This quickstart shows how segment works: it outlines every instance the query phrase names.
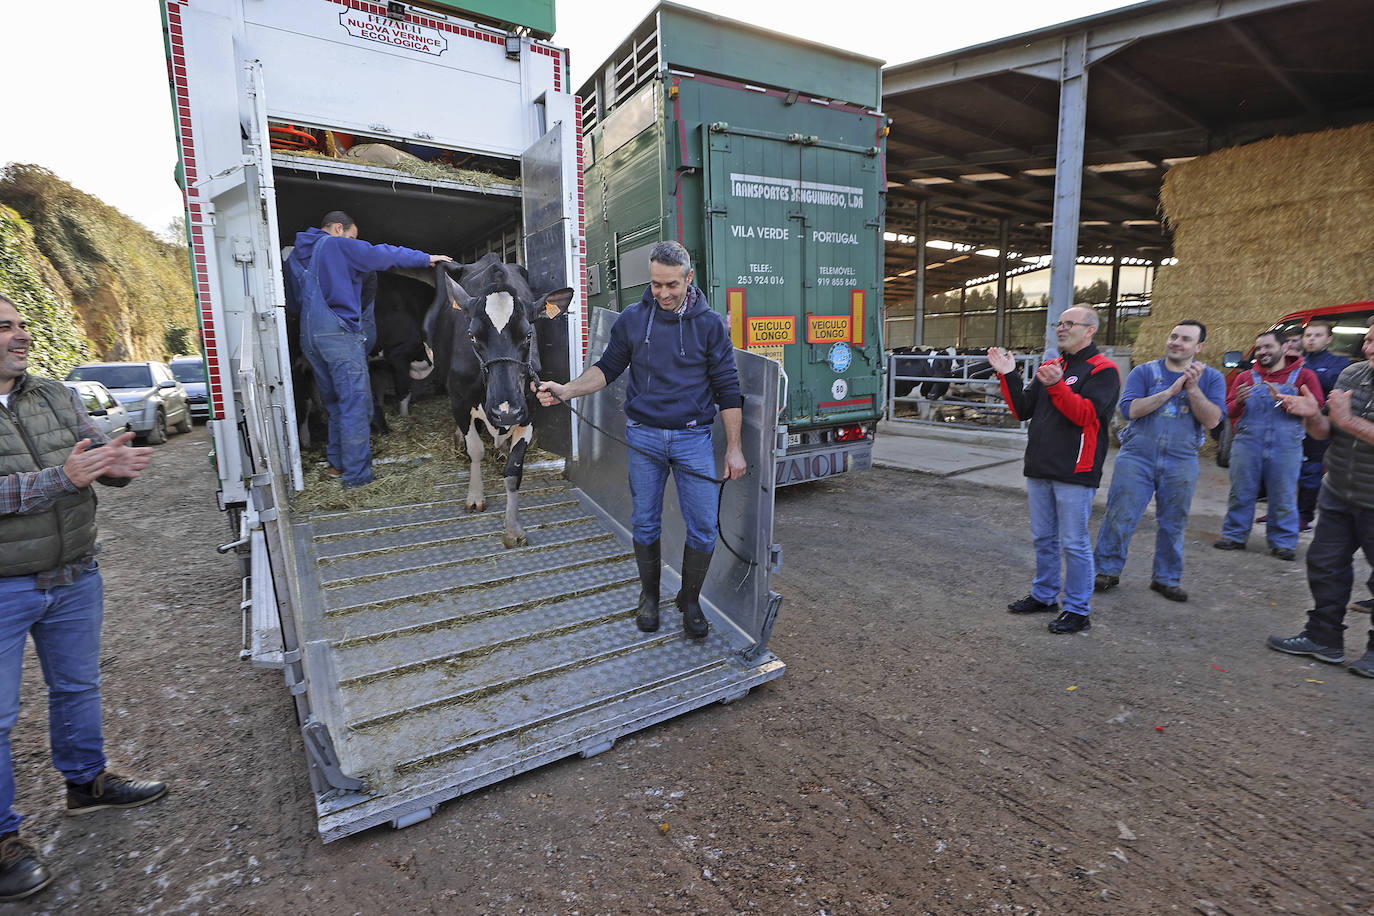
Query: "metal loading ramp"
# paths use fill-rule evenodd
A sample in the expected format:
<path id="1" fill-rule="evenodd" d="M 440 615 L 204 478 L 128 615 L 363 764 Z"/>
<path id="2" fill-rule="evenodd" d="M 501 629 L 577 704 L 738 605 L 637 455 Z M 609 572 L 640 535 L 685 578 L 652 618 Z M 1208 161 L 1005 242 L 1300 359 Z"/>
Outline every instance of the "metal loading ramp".
<path id="1" fill-rule="evenodd" d="M 619 737 L 708 704 L 734 700 L 785 670 L 761 640 L 741 633 L 730 598 L 711 595 L 711 578 L 703 595 L 713 632 L 701 642 L 685 639 L 673 599 L 679 580 L 665 526 L 662 629 L 644 634 L 633 623 L 639 583 L 632 550 L 614 516 L 553 469 L 528 469 L 520 492 L 521 520 L 532 546 L 506 551 L 501 544 L 503 498 L 498 496 L 481 515 L 464 512 L 465 479 L 440 488 L 433 501 L 391 508 L 297 516 L 291 527 L 303 595 L 298 620 L 314 718 L 328 729 L 341 773 L 366 781 L 363 789 L 316 791 L 319 832 L 326 842 L 381 824 L 403 826 L 422 820 L 441 802 L 572 754 L 587 756 L 609 749 Z M 771 459 L 764 464 L 769 511 L 766 535 L 771 536 Z M 773 594 L 764 617 L 769 630 L 778 604 Z M 487 481 L 486 493 L 504 494 L 500 479 Z M 746 579 L 767 578 L 767 567 L 755 565 Z M 734 573 L 728 553 L 715 564 Z"/>

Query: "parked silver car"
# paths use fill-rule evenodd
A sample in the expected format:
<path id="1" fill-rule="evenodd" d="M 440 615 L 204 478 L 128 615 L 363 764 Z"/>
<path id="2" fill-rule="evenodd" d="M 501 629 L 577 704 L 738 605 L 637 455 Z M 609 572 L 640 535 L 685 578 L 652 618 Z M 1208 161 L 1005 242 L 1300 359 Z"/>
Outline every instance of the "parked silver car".
<path id="1" fill-rule="evenodd" d="M 65 385 L 77 393 L 87 410 L 93 424 L 103 432 L 107 437 L 111 438 L 133 429 L 126 409 L 103 384 L 93 381 L 66 381 Z"/>
<path id="2" fill-rule="evenodd" d="M 174 377 L 182 384 L 187 394 L 188 401 L 193 419 L 197 421 L 208 421 L 210 414 L 205 362 L 202 356 L 179 356 L 170 360 L 168 364 Z"/>
<path id="3" fill-rule="evenodd" d="M 135 432 L 150 444 L 160 444 L 166 441 L 169 424 L 178 432 L 190 432 L 192 419 L 185 389 L 173 376 L 169 367 L 161 361 L 138 362 L 92 363 L 76 367 L 68 373 L 67 381 L 98 381 L 111 391 L 126 409 Z"/>

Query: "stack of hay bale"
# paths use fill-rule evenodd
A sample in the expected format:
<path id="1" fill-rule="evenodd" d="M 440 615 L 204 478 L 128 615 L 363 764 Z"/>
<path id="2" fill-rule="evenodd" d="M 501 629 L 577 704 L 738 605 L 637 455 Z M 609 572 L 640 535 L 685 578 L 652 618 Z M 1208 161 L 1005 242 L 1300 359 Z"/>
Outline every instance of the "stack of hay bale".
<path id="1" fill-rule="evenodd" d="M 1160 354 L 1169 331 L 1178 321 L 1192 316 L 1209 327 L 1206 358 L 1216 365 L 1226 349 L 1247 350 L 1256 334 L 1288 311 L 1374 299 L 1374 122 L 1350 128 L 1271 139 L 1210 154 L 1177 166 L 1167 174 L 1160 196 L 1164 218 L 1173 231 L 1176 265 L 1160 268 L 1153 287 L 1151 315 L 1143 322 L 1134 348 L 1141 354 Z"/>

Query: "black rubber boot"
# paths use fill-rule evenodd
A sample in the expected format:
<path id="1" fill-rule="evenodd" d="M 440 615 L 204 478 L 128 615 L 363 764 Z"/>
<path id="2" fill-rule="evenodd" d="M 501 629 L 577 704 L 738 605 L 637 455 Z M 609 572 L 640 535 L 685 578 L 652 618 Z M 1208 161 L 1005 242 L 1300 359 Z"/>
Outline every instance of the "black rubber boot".
<path id="1" fill-rule="evenodd" d="M 642 632 L 656 632 L 660 625 L 659 619 L 661 559 L 661 542 L 657 540 L 651 544 L 645 545 L 635 542 L 634 547 L 641 585 L 641 590 L 636 617 L 636 625 Z"/>
<path id="2" fill-rule="evenodd" d="M 689 638 L 698 639 L 705 637 L 709 631 L 709 624 L 702 611 L 699 602 L 699 596 L 711 561 L 712 553 L 700 551 L 685 546 L 681 574 L 681 588 L 676 598 L 677 605 L 682 614 L 684 634 Z"/>

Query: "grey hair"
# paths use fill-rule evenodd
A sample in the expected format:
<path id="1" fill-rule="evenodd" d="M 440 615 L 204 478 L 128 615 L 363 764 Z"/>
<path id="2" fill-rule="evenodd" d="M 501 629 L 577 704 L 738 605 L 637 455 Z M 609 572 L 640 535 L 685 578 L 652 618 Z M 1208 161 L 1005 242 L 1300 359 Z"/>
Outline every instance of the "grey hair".
<path id="1" fill-rule="evenodd" d="M 0 293 L 0 302 L 2 302 L 9 305 L 17 310 L 17 305 L 9 298 L 3 293 Z"/>
<path id="2" fill-rule="evenodd" d="M 691 256 L 682 244 L 674 240 L 667 240 L 654 244 L 648 257 L 651 263 L 658 263 L 663 265 L 681 267 L 684 278 L 691 270 Z"/>

